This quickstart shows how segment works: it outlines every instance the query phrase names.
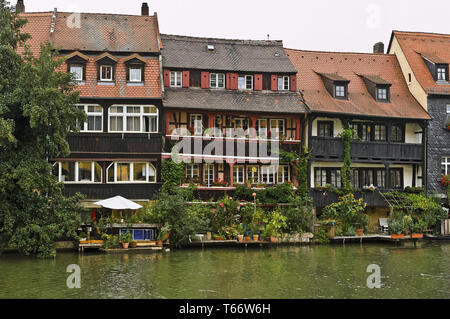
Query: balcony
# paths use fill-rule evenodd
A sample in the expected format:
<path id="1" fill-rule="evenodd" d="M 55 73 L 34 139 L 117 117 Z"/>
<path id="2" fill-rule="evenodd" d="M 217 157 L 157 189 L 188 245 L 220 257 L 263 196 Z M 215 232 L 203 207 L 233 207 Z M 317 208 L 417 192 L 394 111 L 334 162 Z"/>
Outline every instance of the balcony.
<path id="1" fill-rule="evenodd" d="M 64 184 L 64 195 L 69 196 L 74 196 L 77 192 L 86 195 L 86 199 L 103 199 L 113 197 L 118 195 L 130 199 L 151 199 L 154 195 L 160 189 L 161 185 L 160 183 L 150 183 L 146 184 Z"/>
<path id="2" fill-rule="evenodd" d="M 313 201 L 315 207 L 324 207 L 328 205 L 333 203 L 338 202 L 340 194 L 339 196 L 334 192 L 324 190 L 310 189 L 310 197 L 312 197 Z M 372 191 L 368 190 L 366 191 L 358 191 L 354 193 L 355 198 L 363 198 L 366 203 L 368 207 L 384 207 L 389 206 L 378 190 Z"/>
<path id="3" fill-rule="evenodd" d="M 388 160 L 397 162 L 401 161 L 419 163 L 423 162 L 424 147 L 422 144 L 402 143 L 378 142 L 372 142 L 352 141 L 351 144 L 351 151 L 350 151 L 352 159 L 378 160 L 379 161 Z M 333 159 L 343 159 L 344 147 L 342 140 L 340 138 L 310 137 L 310 148 L 314 157 L 316 158 Z"/>

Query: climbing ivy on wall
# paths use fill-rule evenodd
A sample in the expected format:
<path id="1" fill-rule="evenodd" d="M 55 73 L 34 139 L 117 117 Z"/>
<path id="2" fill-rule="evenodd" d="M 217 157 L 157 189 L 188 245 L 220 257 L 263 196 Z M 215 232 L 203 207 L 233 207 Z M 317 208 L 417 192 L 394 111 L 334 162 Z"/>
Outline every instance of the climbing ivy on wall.
<path id="1" fill-rule="evenodd" d="M 344 147 L 344 157 L 342 171 L 342 178 L 343 190 L 346 194 L 353 193 L 353 188 L 351 184 L 351 155 L 350 153 L 351 149 L 351 141 L 355 133 L 354 129 L 345 128 L 340 135 L 343 141 Z"/>

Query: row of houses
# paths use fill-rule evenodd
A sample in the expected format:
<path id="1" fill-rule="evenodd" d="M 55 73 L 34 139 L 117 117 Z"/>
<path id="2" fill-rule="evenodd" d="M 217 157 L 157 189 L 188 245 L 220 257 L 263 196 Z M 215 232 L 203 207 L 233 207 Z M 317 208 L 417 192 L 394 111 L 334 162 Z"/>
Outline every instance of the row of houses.
<path id="1" fill-rule="evenodd" d="M 337 198 L 324 190 L 329 185 L 341 188 L 344 144 L 340 135 L 345 128 L 353 128 L 356 133 L 351 143 L 352 185 L 369 205 L 369 214 L 383 218 L 390 212 L 381 192 L 424 186 L 428 194 L 435 193 L 446 196 L 440 181 L 442 174 L 450 174 L 450 94 L 449 89 L 450 35 L 393 31 L 386 53 L 382 42 L 375 44 L 373 53 L 322 52 L 284 48 L 282 41 L 221 39 L 160 34 L 157 13 L 149 16 L 149 6 L 144 2 L 139 15 L 50 12 L 27 13 L 23 1 L 18 0 L 17 10 L 29 21 L 24 31 L 31 34 L 30 47 L 37 55 L 40 43 L 49 41 L 66 60 L 63 70 L 73 74 L 80 94 L 80 108 L 87 113 L 87 122 L 79 124 L 80 133 L 69 135 L 71 154 L 66 158 L 54 158 L 54 173 L 65 186 L 65 192 L 70 195 L 80 192 L 86 195 L 85 208 L 92 208 L 95 201 L 118 195 L 140 202 L 149 201 L 161 187 L 161 162 L 171 157 L 174 145 L 183 140 L 182 156 L 187 162 L 185 175 L 186 181 L 196 183 L 200 195 L 206 198 L 232 190 L 239 184 L 249 184 L 253 187 L 269 186 L 287 182 L 296 183 L 296 172 L 290 163 L 283 163 L 269 155 L 268 146 L 301 153 L 304 145 L 312 152 L 308 166 L 308 180 L 315 207 L 322 208 Z"/>

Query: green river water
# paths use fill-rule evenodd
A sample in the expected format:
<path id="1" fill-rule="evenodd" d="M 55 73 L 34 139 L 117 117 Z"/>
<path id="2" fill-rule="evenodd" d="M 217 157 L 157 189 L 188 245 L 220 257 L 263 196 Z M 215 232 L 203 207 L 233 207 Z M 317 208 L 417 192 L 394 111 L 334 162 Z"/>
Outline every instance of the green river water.
<path id="1" fill-rule="evenodd" d="M 189 249 L 158 253 L 120 253 L 112 254 L 59 252 L 55 259 L 38 259 L 12 254 L 0 255 L 0 298 L 209 298 L 405 298 L 450 298 L 450 242 L 426 242 L 417 246 L 396 246 L 392 244 L 362 244 L 278 247 L 269 249 L 255 248 L 242 249 L 228 248 Z M 69 275 L 65 270 L 69 264 L 78 264 L 81 270 L 81 288 L 67 289 L 66 280 Z M 367 277 L 371 274 L 366 271 L 369 264 L 378 264 L 381 270 L 381 288 L 369 289 L 366 284 Z"/>

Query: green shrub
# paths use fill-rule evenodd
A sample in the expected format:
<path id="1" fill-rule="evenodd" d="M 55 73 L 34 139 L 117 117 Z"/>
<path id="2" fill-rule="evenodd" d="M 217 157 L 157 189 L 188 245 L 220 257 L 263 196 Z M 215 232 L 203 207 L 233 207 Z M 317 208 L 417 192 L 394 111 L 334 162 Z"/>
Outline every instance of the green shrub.
<path id="1" fill-rule="evenodd" d="M 284 215 L 287 218 L 286 223 L 286 227 L 284 230 L 285 232 L 290 233 L 296 232 L 299 233 L 306 232 L 310 230 L 310 223 L 312 216 L 312 207 L 310 201 L 298 196 L 296 197 L 292 197 L 289 202 L 293 206 L 289 206 L 284 210 Z"/>
<path id="2" fill-rule="evenodd" d="M 254 200 L 253 195 L 253 190 L 245 185 L 240 184 L 236 186 L 236 187 L 234 195 L 234 199 L 242 201 L 246 201 L 250 202 Z"/>

